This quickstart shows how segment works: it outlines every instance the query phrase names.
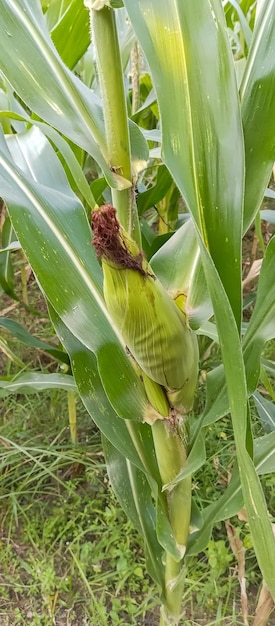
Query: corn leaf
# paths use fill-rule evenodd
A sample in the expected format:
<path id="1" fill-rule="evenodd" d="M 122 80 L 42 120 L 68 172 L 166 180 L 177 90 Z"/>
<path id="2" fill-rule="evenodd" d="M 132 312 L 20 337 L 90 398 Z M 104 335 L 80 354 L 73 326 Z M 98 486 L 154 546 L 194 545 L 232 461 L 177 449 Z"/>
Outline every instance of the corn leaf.
<path id="1" fill-rule="evenodd" d="M 272 432 L 254 440 L 254 456 L 258 474 L 260 475 L 271 474 L 275 472 L 275 431 L 273 430 Z"/>
<path id="2" fill-rule="evenodd" d="M 176 231 L 151 258 L 150 263 L 156 274 L 171 296 L 174 297 L 178 294 L 184 294 L 185 298 L 185 311 L 190 327 L 196 330 L 206 322 L 213 314 L 213 310 L 206 283 L 201 261 L 200 252 L 195 228 L 192 220 L 188 218 L 187 222 Z"/>
<path id="3" fill-rule="evenodd" d="M 194 444 L 191 449 L 186 462 L 183 468 L 173 481 L 168 484 L 163 487 L 164 490 L 169 489 L 174 485 L 178 484 L 182 480 L 187 477 L 194 474 L 206 461 L 206 451 L 204 434 L 201 430 L 195 440 Z"/>
<path id="4" fill-rule="evenodd" d="M 25 170 L 26 174 L 13 161 L 3 137 L 0 137 L 0 176 L 1 192 L 6 201 L 15 231 L 43 290 L 63 321 L 79 340 L 97 355 L 98 367 L 111 402 L 121 417 L 142 420 L 146 400 L 142 385 L 125 353 L 124 346 L 119 336 L 115 331 L 105 305 L 102 293 L 102 274 L 91 244 L 91 233 L 85 212 L 80 202 L 70 189 L 62 167 L 54 151 L 41 132 L 35 143 L 26 133 L 15 139 L 16 150 L 14 156 L 18 155 L 18 142 L 21 141 L 20 164 Z M 121 371 L 120 377 L 110 376 L 110 363 L 114 372 Z M 49 274 L 49 261 L 52 266 Z"/>
<path id="5" fill-rule="evenodd" d="M 242 224 L 243 182 L 244 161 L 241 124 L 238 97 L 235 80 L 234 67 L 224 22 L 222 7 L 218 0 L 203 3 L 198 0 L 188 0 L 183 3 L 179 0 L 174 0 L 168 3 L 164 0 L 139 0 L 135 3 L 125 0 L 125 5 L 150 65 L 154 84 L 156 89 L 161 116 L 163 142 L 162 147 L 163 160 L 170 171 L 188 206 L 207 246 L 210 251 L 229 298 L 238 324 L 241 316 L 240 255 L 240 241 Z"/>
<path id="6" fill-rule="evenodd" d="M 220 365 L 213 369 L 207 374 L 206 381 L 206 403 L 204 411 L 204 416 L 203 425 L 206 426 L 214 422 L 230 412 L 230 408 L 226 385 L 224 369 L 223 365 Z"/>
<path id="7" fill-rule="evenodd" d="M 13 379 L 7 380 L 0 379 L 0 397 L 5 397 L 11 394 L 30 394 L 50 389 L 62 389 L 66 391 L 76 391 L 77 389 L 74 379 L 71 375 L 58 373 L 46 374 L 38 372 L 27 372 L 14 377 Z"/>
<path id="8" fill-rule="evenodd" d="M 2 228 L 2 246 L 3 250 L 0 255 L 0 284 L 4 292 L 14 299 L 18 299 L 14 291 L 14 272 L 10 247 L 15 239 L 16 239 L 12 225 L 10 220 L 7 215 Z"/>
<path id="9" fill-rule="evenodd" d="M 149 62 L 157 94 L 161 117 L 163 138 L 163 158 L 187 203 L 197 226 L 204 272 L 213 307 L 220 342 L 234 433 L 243 494 L 248 516 L 254 547 L 261 570 L 273 596 L 275 597 L 275 542 L 263 492 L 254 464 L 246 447 L 247 421 L 247 395 L 245 371 L 239 333 L 241 314 L 240 253 L 241 246 L 244 163 L 242 131 L 232 55 L 229 47 L 221 4 L 218 0 L 211 0 L 207 3 L 191 0 L 170 2 L 149 0 L 139 0 L 133 4 L 130 0 L 125 0 L 126 7 Z"/>
<path id="10" fill-rule="evenodd" d="M 147 210 L 151 208 L 163 199 L 172 185 L 173 184 L 173 180 L 169 172 L 163 164 L 158 167 L 157 175 L 153 185 L 145 191 L 139 194 L 137 198 L 137 202 L 138 212 L 140 216 L 144 214 Z"/>
<path id="11" fill-rule="evenodd" d="M 20 120 L 26 123 L 25 132 L 27 129 L 27 125 L 33 125 L 32 132 L 34 136 L 34 141 L 36 141 L 35 128 L 40 129 L 45 135 L 55 146 L 64 160 L 67 175 L 69 174 L 73 183 L 82 195 L 88 205 L 91 209 L 95 208 L 96 203 L 82 169 L 72 149 L 69 144 L 55 129 L 48 125 L 37 120 L 34 120 L 26 114 L 22 115 L 9 111 L 0 111 L 0 117 L 5 116 L 11 120 Z M 6 142 L 12 141 L 14 145 L 17 141 L 17 135 L 6 135 Z M 18 147 L 18 151 L 23 150 L 19 142 Z M 24 154 L 22 154 L 22 160 L 24 165 Z M 18 139 L 22 143 L 19 136 Z M 15 146 L 12 147 L 15 151 Z"/>
<path id="12" fill-rule="evenodd" d="M 111 171 L 108 158 L 101 100 L 68 69 L 60 57 L 52 41 L 48 31 L 45 17 L 42 12 L 39 0 L 34 0 L 31 4 L 26 0 L 18 0 L 12 3 L 7 0 L 3 0 L 1 7 L 0 36 L 0 62 L 1 70 L 22 100 L 32 111 L 94 157 L 102 169 L 109 185 L 114 188 L 121 189 L 127 188 L 132 184 L 122 177 Z M 130 122 L 129 126 L 134 166 L 139 161 L 145 161 L 148 157 L 148 148 L 141 132 L 134 123 Z M 7 55 L 7 48 L 11 52 Z"/>
<path id="13" fill-rule="evenodd" d="M 190 540 L 188 548 L 188 554 L 196 554 L 204 550 L 210 538 L 212 530 L 214 524 L 237 515 L 243 506 L 244 502 L 237 463 L 232 473 L 231 481 L 221 497 L 217 501 L 212 503 L 201 512 L 203 521 L 201 529 L 190 536 Z M 253 441 L 255 467 L 258 475 L 274 473 L 275 469 L 275 431 Z"/>
<path id="14" fill-rule="evenodd" d="M 26 330 L 23 326 L 14 320 L 6 317 L 0 317 L 0 327 L 4 328 L 10 332 L 15 337 L 21 342 L 25 344 L 34 348 L 42 350 L 50 354 L 55 358 L 59 360 L 64 363 L 69 364 L 69 360 L 67 354 L 63 351 L 58 349 L 52 345 L 45 342 L 37 338 Z"/>
<path id="15" fill-rule="evenodd" d="M 256 303 L 243 340 L 243 346 L 248 385 L 249 391 L 254 391 L 257 384 L 260 371 L 260 356 L 265 342 L 275 337 L 275 326 L 274 322 L 275 310 L 275 289 L 274 274 L 275 252 L 275 235 L 268 244 L 261 268 L 258 285 Z"/>
<path id="16" fill-rule="evenodd" d="M 103 434 L 121 454 L 125 456 L 142 471 L 149 473 L 155 480 L 159 482 L 159 475 L 154 454 L 152 454 L 153 444 L 151 430 L 148 425 L 124 420 L 120 420 L 107 399 L 98 371 L 95 355 L 75 337 L 63 322 L 53 307 L 49 304 L 49 310 L 52 322 L 64 345 L 71 359 L 71 364 L 80 396 L 88 412 Z M 110 364 L 109 375 L 112 376 L 112 364 Z"/>
<path id="17" fill-rule="evenodd" d="M 255 392 L 253 395 L 254 400 L 256 409 L 258 413 L 261 423 L 265 432 L 271 432 L 275 430 L 275 407 L 274 402 L 272 402 L 263 397 L 259 392 Z M 274 452 L 275 455 L 275 449 Z"/>
<path id="18" fill-rule="evenodd" d="M 125 480 L 136 480 L 141 487 L 141 496 L 145 488 L 149 511 L 149 517 L 152 517 L 152 493 L 157 504 L 156 511 L 156 518 L 150 531 L 149 519 L 146 522 L 147 508 L 142 513 L 143 521 L 137 519 L 141 513 L 134 508 L 129 513 L 134 524 L 141 531 L 141 522 L 146 532 L 151 538 L 149 543 L 155 542 L 155 527 L 159 545 L 176 557 L 180 559 L 180 553 L 176 544 L 171 528 L 155 455 L 151 429 L 148 425 L 128 420 L 120 420 L 106 401 L 106 396 L 99 377 L 94 355 L 83 346 L 70 332 L 50 305 L 50 312 L 53 323 L 64 344 L 70 356 L 73 371 L 80 395 L 86 408 L 106 439 L 111 443 L 107 450 L 112 451 L 112 457 L 122 463 L 120 456 L 126 457 L 123 473 L 112 479 L 116 484 L 116 493 L 123 507 L 125 506 Z M 162 572 L 156 578 L 155 563 L 158 559 L 159 547 L 158 545 L 154 562 L 151 552 L 151 546 L 147 546 L 149 565 L 152 570 L 152 576 L 161 584 Z M 135 470 L 132 464 L 147 475 L 150 485 L 150 490 L 145 486 L 144 478 L 135 474 Z M 107 464 L 111 464 L 107 451 Z M 136 486 L 132 485 L 137 498 Z M 112 467 L 107 470 L 112 473 Z"/>
<path id="19" fill-rule="evenodd" d="M 50 28 L 52 40 L 60 56 L 69 69 L 73 69 L 88 47 L 90 43 L 89 24 L 89 13 L 82 0 L 59 0 L 50 1 L 46 15 L 47 24 Z M 68 31 L 70 35 L 68 38 Z"/>
<path id="20" fill-rule="evenodd" d="M 0 57 L 2 70 L 24 102 L 35 112 L 46 121 L 54 126 L 89 152 L 94 150 L 94 156 L 98 158 L 100 162 L 104 162 L 105 141 L 102 114 L 100 100 L 80 83 L 78 79 L 69 71 L 59 57 L 47 31 L 45 19 L 38 0 L 34 0 L 31 4 L 26 0 L 18 0 L 14 2 L 3 0 L 1 7 L 0 40 Z"/>
<path id="21" fill-rule="evenodd" d="M 252 315 L 243 338 L 243 349 L 248 391 L 250 395 L 255 391 L 259 378 L 261 362 L 261 355 L 265 342 L 275 337 L 274 314 L 275 316 L 275 295 L 274 272 L 275 250 L 275 237 L 273 237 L 268 244 L 261 268 L 258 286 L 256 302 Z M 226 388 L 223 365 L 211 371 L 207 376 L 207 400 L 204 415 L 204 425 L 210 424 L 224 415 L 229 412 L 229 402 Z"/>
<path id="22" fill-rule="evenodd" d="M 275 102 L 275 57 L 274 53 L 275 43 L 275 0 L 263 0 L 257 19 L 240 91 L 245 147 L 246 177 L 245 183 L 244 228 L 245 232 L 253 220 L 262 200 L 271 175 L 272 167 L 275 157 L 275 120 L 274 116 Z"/>
<path id="23" fill-rule="evenodd" d="M 232 16 L 232 8 L 225 5 L 232 5 L 234 8 L 238 16 L 241 28 L 242 28 L 243 33 L 248 49 L 251 44 L 252 36 L 252 32 L 249 26 L 249 24 L 239 3 L 237 0 L 230 0 L 227 2 L 223 2 L 224 9 L 227 20 L 228 26 L 231 27 L 233 26 L 231 18 Z M 229 12 L 229 16 L 227 15 Z"/>
<path id="24" fill-rule="evenodd" d="M 108 474 L 115 493 L 122 507 L 133 524 L 142 535 L 145 543 L 146 564 L 148 572 L 163 590 L 165 585 L 164 576 L 164 568 L 162 560 L 162 549 L 157 539 L 156 530 L 156 515 L 152 500 L 151 488 L 144 473 L 139 470 L 126 458 L 119 453 L 117 449 L 113 447 L 107 439 L 103 437 L 103 448 L 106 461 Z"/>

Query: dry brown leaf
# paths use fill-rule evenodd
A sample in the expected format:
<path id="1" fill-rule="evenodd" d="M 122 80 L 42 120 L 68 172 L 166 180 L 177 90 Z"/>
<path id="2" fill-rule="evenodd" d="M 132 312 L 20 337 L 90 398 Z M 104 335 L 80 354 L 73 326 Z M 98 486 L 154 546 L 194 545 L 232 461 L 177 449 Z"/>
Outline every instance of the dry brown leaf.
<path id="1" fill-rule="evenodd" d="M 243 281 L 242 280 L 242 285 L 243 289 L 245 287 L 251 282 L 259 275 L 263 259 L 258 259 L 253 262 L 249 271 L 247 275 Z"/>
<path id="2" fill-rule="evenodd" d="M 19 306 L 19 302 L 13 302 L 13 303 L 0 312 L 0 316 L 3 317 L 5 316 L 17 307 Z"/>
<path id="3" fill-rule="evenodd" d="M 2 231 L 5 219 L 6 219 L 6 205 L 3 200 L 2 202 L 2 207 L 1 204 L 1 199 L 0 201 L 0 231 Z"/>
<path id="4" fill-rule="evenodd" d="M 241 521 L 247 522 L 248 521 L 245 507 L 243 507 L 238 514 L 238 519 Z"/>
<path id="5" fill-rule="evenodd" d="M 237 561 L 238 569 L 238 577 L 240 586 L 241 596 L 241 604 L 243 620 L 245 626 L 249 626 L 248 615 L 248 606 L 246 589 L 245 568 L 245 549 L 241 540 L 238 536 L 236 530 L 232 524 L 227 520 L 225 523 L 227 533 L 232 551 Z"/>
<path id="6" fill-rule="evenodd" d="M 256 611 L 255 618 L 253 622 L 253 626 L 265 626 L 267 623 L 270 615 L 274 607 L 274 603 L 268 588 L 265 582 L 263 581 L 262 587 L 259 598 Z"/>

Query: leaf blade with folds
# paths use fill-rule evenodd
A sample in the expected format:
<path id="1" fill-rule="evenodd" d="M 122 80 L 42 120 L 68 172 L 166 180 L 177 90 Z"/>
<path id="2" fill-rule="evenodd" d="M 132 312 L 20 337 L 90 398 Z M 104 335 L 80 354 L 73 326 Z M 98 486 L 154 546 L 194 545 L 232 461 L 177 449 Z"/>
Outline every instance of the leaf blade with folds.
<path id="1" fill-rule="evenodd" d="M 36 127 L 42 131 L 45 135 L 56 147 L 62 156 L 73 180 L 76 186 L 91 209 L 95 209 L 96 203 L 82 169 L 73 151 L 69 144 L 54 128 L 44 123 L 37 120 L 34 120 L 27 115 L 20 115 L 11 111 L 0 111 L 0 120 L 3 115 L 12 120 L 20 120 L 25 122 L 29 125 L 33 125 L 33 133 L 35 133 L 35 129 Z M 16 136 L 12 135 L 6 137 L 6 141 L 15 143 L 17 135 Z M 18 137 L 22 136 L 22 133 L 18 133 Z M 20 150 L 20 145 L 18 147 Z"/>
<path id="2" fill-rule="evenodd" d="M 267 247 L 261 268 L 257 292 L 256 303 L 243 338 L 243 352 L 248 391 L 249 395 L 255 391 L 259 378 L 261 362 L 261 355 L 265 342 L 275 337 L 274 318 L 275 302 L 274 264 L 275 256 L 275 236 L 270 241 Z M 204 413 L 204 425 L 210 424 L 224 415 L 229 412 L 229 402 L 227 392 L 223 367 L 219 366 L 211 371 L 207 376 L 207 401 Z"/>
<path id="3" fill-rule="evenodd" d="M 122 189 L 131 186 L 131 182 L 111 171 L 108 161 L 103 115 L 101 102 L 94 92 L 89 89 L 65 66 L 51 40 L 41 8 L 39 0 L 34 0 L 31 4 L 26 0 L 3 0 L 1 7 L 0 34 L 0 63 L 3 73 L 23 101 L 36 114 L 94 157 L 102 169 L 111 187 Z M 141 142 L 142 136 L 139 132 Z"/>
<path id="4" fill-rule="evenodd" d="M 249 415 L 247 411 L 247 391 L 243 358 L 238 332 L 233 315 L 220 280 L 213 264 L 204 247 L 200 247 L 204 262 L 204 268 L 208 286 L 211 297 L 219 335 L 224 367 L 238 462 L 242 488 L 242 492 L 245 504 L 254 547 L 258 562 L 264 577 L 270 589 L 271 594 L 275 597 L 275 560 L 270 555 L 275 555 L 275 541 L 265 498 L 248 445 L 249 439 Z"/>

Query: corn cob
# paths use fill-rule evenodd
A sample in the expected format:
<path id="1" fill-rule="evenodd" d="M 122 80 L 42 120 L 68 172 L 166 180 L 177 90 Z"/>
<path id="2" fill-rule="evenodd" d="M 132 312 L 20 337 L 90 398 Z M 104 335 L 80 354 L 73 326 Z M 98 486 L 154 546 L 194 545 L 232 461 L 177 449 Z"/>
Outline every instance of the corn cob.
<path id="1" fill-rule="evenodd" d="M 124 341 L 137 363 L 146 375 L 165 389 L 170 405 L 184 414 L 192 408 L 198 373 L 198 351 L 196 335 L 188 328 L 183 314 L 155 276 L 149 264 L 135 242 L 117 221 L 115 208 L 110 205 L 104 205 L 92 214 L 93 243 L 97 256 L 101 259 L 104 277 L 104 296 L 107 308 Z"/>

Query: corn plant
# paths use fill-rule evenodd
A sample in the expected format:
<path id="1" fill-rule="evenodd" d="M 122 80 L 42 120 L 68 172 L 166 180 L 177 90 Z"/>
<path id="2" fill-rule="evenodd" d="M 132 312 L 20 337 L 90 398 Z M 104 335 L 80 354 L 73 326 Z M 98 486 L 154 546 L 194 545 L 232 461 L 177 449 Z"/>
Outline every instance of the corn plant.
<path id="1" fill-rule="evenodd" d="M 79 394 L 101 433 L 109 478 L 120 502 L 143 536 L 148 570 L 160 589 L 161 606 L 160 625 L 179 623 L 185 575 L 190 558 L 205 549 L 215 523 L 233 516 L 245 505 L 255 552 L 265 582 L 275 598 L 275 541 L 259 476 L 274 471 L 274 431 L 252 440 L 249 397 L 255 395 L 259 378 L 267 380 L 274 375 L 274 363 L 261 358 L 266 341 L 275 337 L 274 236 L 265 250 L 253 312 L 247 325 L 242 325 L 242 237 L 257 217 L 270 179 L 275 152 L 275 0 L 222 4 L 220 0 L 100 0 L 41 3 L 37 0 L 1 0 L 0 63 L 2 74 L 2 133 L 0 139 L 0 187 L 15 232 L 47 300 L 52 323 L 68 355 Z M 192 475 L 206 462 L 205 443 L 208 426 L 229 413 L 231 417 L 237 457 L 231 481 L 218 500 L 200 509 L 192 496 Z M 207 375 L 205 408 L 192 412 L 198 379 L 198 342 L 203 334 L 219 344 L 222 362 Z M 155 234 L 141 214 L 166 196 L 161 217 L 170 237 L 159 238 L 149 264 L 143 251 Z M 235 60 L 243 57 L 243 73 L 239 89 L 229 37 L 235 8 L 242 26 Z M 155 189 L 143 190 L 146 167 L 157 182 Z M 181 196 L 187 208 L 182 225 L 175 215 Z M 144 80 L 138 70 L 138 54 L 148 66 Z M 125 91 L 130 51 L 132 88 Z M 171 236 L 171 224 L 179 226 Z"/>

